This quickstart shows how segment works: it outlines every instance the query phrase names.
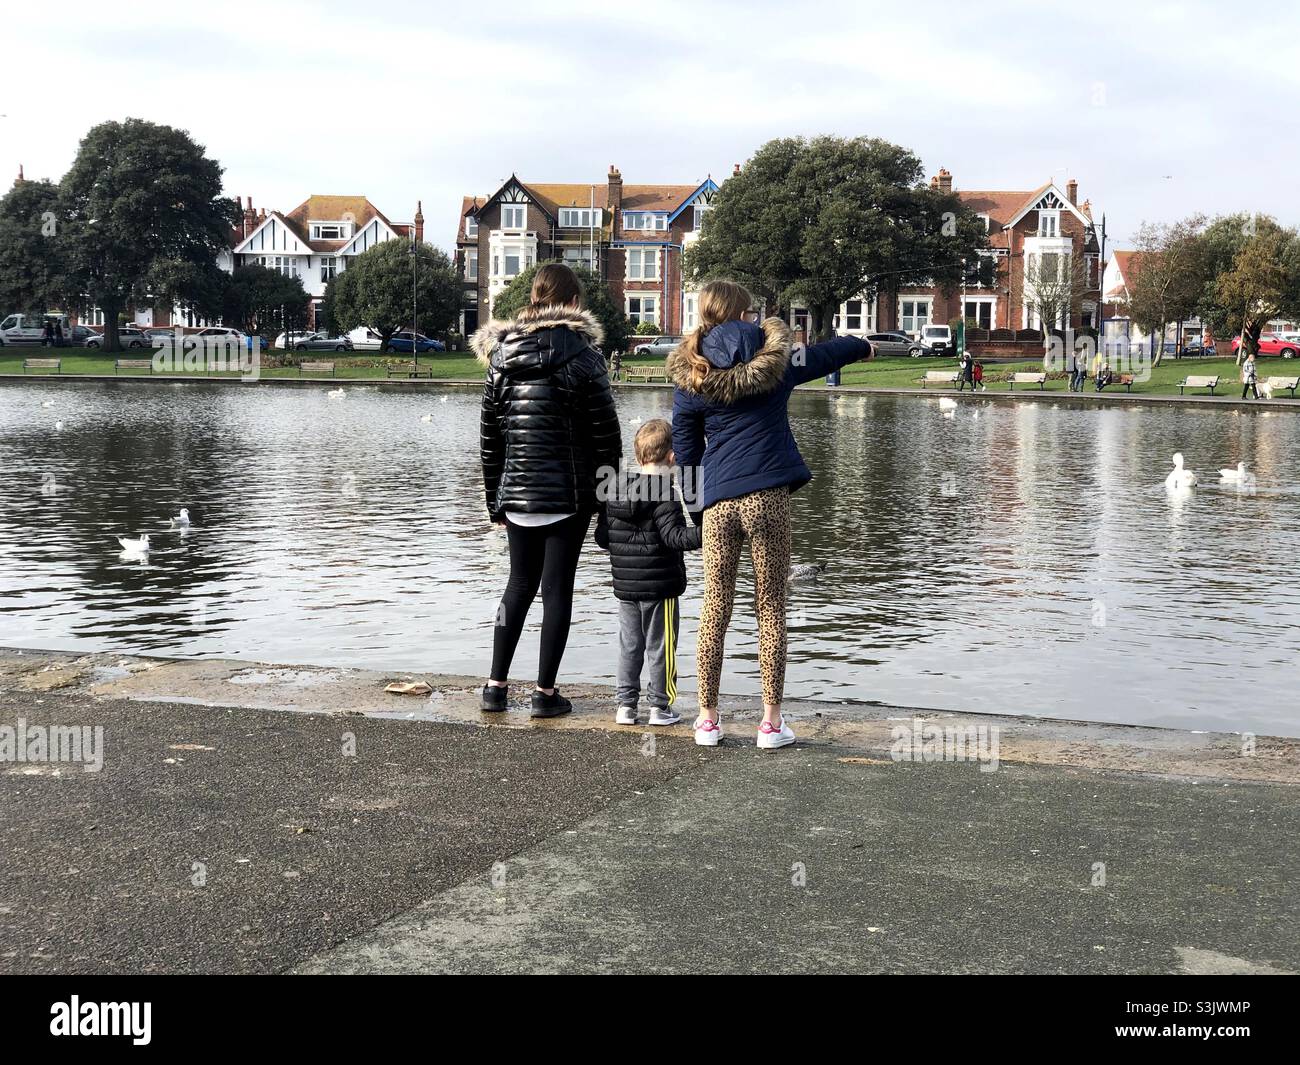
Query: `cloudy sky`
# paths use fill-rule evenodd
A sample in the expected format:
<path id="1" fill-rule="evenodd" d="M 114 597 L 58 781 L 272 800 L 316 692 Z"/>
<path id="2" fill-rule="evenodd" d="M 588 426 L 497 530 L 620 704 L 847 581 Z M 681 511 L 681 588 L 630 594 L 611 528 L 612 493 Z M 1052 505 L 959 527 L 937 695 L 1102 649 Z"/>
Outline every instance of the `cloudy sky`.
<path id="1" fill-rule="evenodd" d="M 0 174 L 61 177 L 87 127 L 131 115 L 186 128 L 224 166 L 227 192 L 287 211 L 311 193 L 365 194 L 395 221 L 408 221 L 422 198 L 429 240 L 450 245 L 461 194 L 490 192 L 512 172 L 536 181 L 600 181 L 614 162 L 628 182 L 691 182 L 725 174 L 769 137 L 826 132 L 884 137 L 916 151 L 929 173 L 947 166 L 958 188 L 1025 189 L 1075 176 L 1082 196 L 1106 211 L 1112 244 L 1122 246 L 1141 221 L 1250 209 L 1300 223 L 1296 200 L 1299 6 L 1191 2 L 973 3 L 681 0 L 498 2 L 225 0 L 212 4 L 49 2 L 9 7 L 0 104 Z"/>

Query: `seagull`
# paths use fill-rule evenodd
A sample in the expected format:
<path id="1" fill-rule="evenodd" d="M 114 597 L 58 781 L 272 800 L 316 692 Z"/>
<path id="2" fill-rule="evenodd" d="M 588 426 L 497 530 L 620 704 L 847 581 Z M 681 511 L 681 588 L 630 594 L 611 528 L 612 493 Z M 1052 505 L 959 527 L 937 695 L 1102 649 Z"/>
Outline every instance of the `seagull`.
<path id="1" fill-rule="evenodd" d="M 345 397 L 345 390 L 341 387 L 335 390 L 332 390 L 327 393 L 328 397 L 332 399 L 341 399 Z"/>
<path id="2" fill-rule="evenodd" d="M 1167 477 L 1165 483 L 1166 488 L 1172 490 L 1189 489 L 1197 484 L 1197 477 L 1193 470 L 1184 468 L 1184 457 L 1181 452 L 1172 456 L 1174 468 Z"/>
<path id="3" fill-rule="evenodd" d="M 430 423 L 434 420 L 431 414 L 426 414 L 421 417 L 421 423 Z"/>
<path id="4" fill-rule="evenodd" d="M 56 431 L 62 431 L 64 427 L 63 421 L 57 420 L 54 427 Z"/>
<path id="5" fill-rule="evenodd" d="M 170 526 L 173 528 L 187 529 L 190 524 L 189 511 L 185 508 L 181 508 L 178 515 L 170 519 Z"/>
<path id="6" fill-rule="evenodd" d="M 52 400 L 47 400 L 41 404 L 42 408 L 45 409 L 51 408 L 55 406 L 55 402 Z"/>
<path id="7" fill-rule="evenodd" d="M 134 540 L 124 537 L 115 537 L 121 546 L 123 554 L 134 556 L 145 556 L 149 550 L 150 536 L 144 533 L 139 539 Z"/>
<path id="8" fill-rule="evenodd" d="M 939 407 L 943 410 L 954 410 L 957 408 L 958 404 L 956 400 L 949 397 L 941 397 L 939 400 Z"/>
<path id="9" fill-rule="evenodd" d="M 1244 462 L 1239 462 L 1236 468 L 1220 468 L 1219 473 L 1222 482 L 1236 485 L 1243 488 L 1256 486 L 1256 475 L 1248 471 Z"/>

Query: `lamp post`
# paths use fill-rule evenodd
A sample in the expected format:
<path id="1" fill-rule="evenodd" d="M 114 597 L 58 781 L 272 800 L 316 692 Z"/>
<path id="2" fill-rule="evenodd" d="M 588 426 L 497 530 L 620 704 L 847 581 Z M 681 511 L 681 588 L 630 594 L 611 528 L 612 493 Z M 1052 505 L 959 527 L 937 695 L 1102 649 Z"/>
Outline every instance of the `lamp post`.
<path id="1" fill-rule="evenodd" d="M 410 252 L 412 259 L 412 345 L 413 361 L 412 378 L 418 378 L 419 374 L 418 363 L 417 292 L 418 244 L 413 230 Z"/>

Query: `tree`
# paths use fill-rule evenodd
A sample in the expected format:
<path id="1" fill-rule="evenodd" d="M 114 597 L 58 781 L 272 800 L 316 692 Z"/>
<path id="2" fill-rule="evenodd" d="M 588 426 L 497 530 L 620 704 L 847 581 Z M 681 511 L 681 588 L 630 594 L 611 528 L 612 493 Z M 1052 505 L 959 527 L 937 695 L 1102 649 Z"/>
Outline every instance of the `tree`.
<path id="1" fill-rule="evenodd" d="M 249 333 L 261 333 L 273 339 L 279 332 L 300 329 L 306 322 L 311 298 L 297 276 L 288 276 L 260 265 L 251 264 L 237 268 L 231 275 L 222 300 L 221 317 L 225 324 L 234 325 Z"/>
<path id="2" fill-rule="evenodd" d="M 407 326 L 429 334 L 444 333 L 454 322 L 460 306 L 461 283 L 447 255 L 427 243 L 415 245 L 405 240 L 389 239 L 356 256 L 329 284 L 326 297 L 330 317 L 341 332 L 364 326 L 372 329 L 382 337 L 381 351 L 386 352 L 392 335 Z M 412 323 L 413 297 L 416 320 Z"/>
<path id="3" fill-rule="evenodd" d="M 615 302 L 607 286 L 586 267 L 576 266 L 574 270 L 582 284 L 587 308 L 600 323 L 604 333 L 603 350 L 607 353 L 626 351 L 633 327 L 623 310 Z M 510 320 L 528 303 L 532 284 L 540 263 L 527 268 L 515 277 L 493 300 L 493 317 L 499 320 Z"/>
<path id="4" fill-rule="evenodd" d="M 0 201 L 0 312 L 19 311 L 41 314 L 60 301 L 59 278 L 61 271 L 58 255 L 57 229 L 58 187 L 51 182 L 23 180 L 17 183 Z"/>
<path id="5" fill-rule="evenodd" d="M 1136 253 L 1131 260 L 1130 275 L 1126 280 L 1129 293 L 1128 310 L 1134 322 L 1142 331 L 1158 337 L 1153 358 L 1153 365 L 1159 365 L 1163 356 L 1165 330 L 1169 322 L 1181 322 L 1194 315 L 1205 284 L 1205 254 L 1201 237 L 1205 224 L 1204 216 L 1196 215 L 1170 225 L 1146 223 L 1139 229 L 1136 240 Z"/>
<path id="6" fill-rule="evenodd" d="M 909 150 L 876 138 L 819 137 L 774 139 L 761 147 L 747 165 L 718 191 L 700 236 L 687 254 L 687 276 L 699 280 L 726 276 L 743 283 L 780 309 L 799 299 L 809 307 L 813 339 L 828 335 L 839 306 L 846 300 L 880 288 L 935 284 L 951 289 L 961 281 L 962 259 L 974 261 L 987 240 L 983 222 L 952 193 L 924 184 L 922 162 Z"/>
<path id="7" fill-rule="evenodd" d="M 1233 215 L 1215 219 L 1199 238 L 1204 280 L 1196 310 L 1219 337 L 1240 333 L 1237 360 L 1240 364 L 1246 353 L 1255 354 L 1263 328 L 1271 318 L 1300 314 L 1300 234 L 1266 216 Z"/>

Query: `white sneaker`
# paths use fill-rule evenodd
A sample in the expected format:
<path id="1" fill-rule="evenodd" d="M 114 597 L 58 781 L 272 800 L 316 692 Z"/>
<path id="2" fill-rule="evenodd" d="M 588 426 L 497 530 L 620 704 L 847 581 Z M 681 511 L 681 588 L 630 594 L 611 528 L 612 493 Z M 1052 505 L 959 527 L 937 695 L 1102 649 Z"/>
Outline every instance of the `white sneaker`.
<path id="1" fill-rule="evenodd" d="M 767 722 L 763 722 L 758 729 L 757 738 L 757 747 L 761 749 L 776 749 L 795 742 L 796 736 L 781 717 L 779 729 Z"/>
<path id="2" fill-rule="evenodd" d="M 719 721 L 700 718 L 696 721 L 694 729 L 695 743 L 700 746 L 715 747 L 719 745 L 722 733 Z"/>
<path id="3" fill-rule="evenodd" d="M 655 707 L 651 709 L 648 721 L 648 724 L 652 726 L 668 726 L 678 723 L 681 719 L 680 715 L 670 707 L 661 708 Z"/>
<path id="4" fill-rule="evenodd" d="M 637 712 L 636 708 L 627 706 L 621 706 L 617 708 L 615 720 L 617 724 L 626 725 L 633 725 L 637 724 Z"/>

